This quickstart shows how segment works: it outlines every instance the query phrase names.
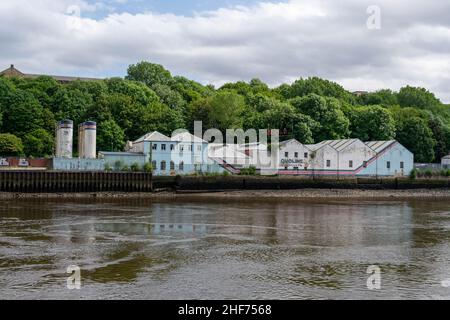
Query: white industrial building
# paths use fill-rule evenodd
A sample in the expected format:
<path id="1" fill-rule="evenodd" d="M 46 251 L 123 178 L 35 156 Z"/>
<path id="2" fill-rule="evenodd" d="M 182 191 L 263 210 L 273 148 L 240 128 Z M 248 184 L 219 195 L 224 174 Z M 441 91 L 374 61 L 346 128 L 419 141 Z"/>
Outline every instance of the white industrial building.
<path id="1" fill-rule="evenodd" d="M 396 141 L 375 141 L 365 143 L 358 139 L 327 140 L 317 144 L 309 145 L 305 145 L 294 139 L 279 143 L 279 162 L 278 173 L 282 175 L 324 175 L 373 176 L 404 176 L 409 174 L 413 168 L 414 164 L 414 155 L 404 147 Z"/>

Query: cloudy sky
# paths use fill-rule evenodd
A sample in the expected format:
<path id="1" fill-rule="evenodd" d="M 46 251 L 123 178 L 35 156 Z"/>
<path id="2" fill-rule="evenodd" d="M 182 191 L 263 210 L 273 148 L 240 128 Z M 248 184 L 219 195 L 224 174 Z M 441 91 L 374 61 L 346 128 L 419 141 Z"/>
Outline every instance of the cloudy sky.
<path id="1" fill-rule="evenodd" d="M 382 88 L 397 89 L 407 84 L 426 87 L 446 103 L 450 101 L 450 1 L 446 0 L 289 0 L 283 1 L 201 0 L 0 0 L 0 70 L 14 63 L 22 72 L 104 77 L 124 76 L 128 65 L 143 60 L 162 64 L 176 75 L 183 75 L 206 84 L 220 85 L 226 82 L 259 78 L 273 86 L 302 77 L 317 76 L 337 81 L 349 90 L 374 90 Z M 381 20 L 377 20 L 372 11 L 367 9 L 372 5 L 379 6 Z"/>

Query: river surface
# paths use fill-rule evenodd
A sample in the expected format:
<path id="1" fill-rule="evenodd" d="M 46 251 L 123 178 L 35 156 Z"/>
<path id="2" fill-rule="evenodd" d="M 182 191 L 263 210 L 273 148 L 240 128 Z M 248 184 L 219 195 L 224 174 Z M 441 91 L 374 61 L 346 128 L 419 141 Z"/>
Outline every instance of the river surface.
<path id="1" fill-rule="evenodd" d="M 71 201 L 29 200 L 0 201 L 0 299 L 450 299 L 450 201 L 317 201 L 209 200 L 182 201 L 112 200 L 75 200 Z M 67 285 L 67 268 L 73 264 L 80 268 L 81 288 L 70 290 Z M 369 266 L 378 266 L 381 275 L 367 273 Z M 369 276 L 369 284 L 380 284 L 380 289 L 369 290 L 367 284 Z M 68 284 L 77 284 L 70 279 Z"/>

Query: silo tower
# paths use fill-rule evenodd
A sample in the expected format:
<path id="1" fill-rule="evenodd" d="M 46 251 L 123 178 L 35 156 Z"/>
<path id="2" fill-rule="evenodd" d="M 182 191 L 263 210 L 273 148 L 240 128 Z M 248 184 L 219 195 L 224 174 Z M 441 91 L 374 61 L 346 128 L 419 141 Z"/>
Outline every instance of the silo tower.
<path id="1" fill-rule="evenodd" d="M 79 157 L 82 159 L 97 159 L 96 148 L 96 132 L 97 128 L 96 126 L 96 122 L 88 121 L 90 122 L 85 122 L 79 125 Z"/>
<path id="2" fill-rule="evenodd" d="M 63 120 L 58 122 L 56 132 L 56 150 L 55 154 L 56 158 L 72 158 L 73 142 L 73 120 Z"/>

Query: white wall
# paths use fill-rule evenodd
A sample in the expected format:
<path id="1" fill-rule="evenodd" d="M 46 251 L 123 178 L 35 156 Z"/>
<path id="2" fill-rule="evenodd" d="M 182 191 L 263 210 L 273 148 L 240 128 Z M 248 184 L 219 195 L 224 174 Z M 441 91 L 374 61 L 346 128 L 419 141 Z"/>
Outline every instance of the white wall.
<path id="1" fill-rule="evenodd" d="M 280 147 L 279 157 L 280 159 L 279 169 L 286 169 L 284 168 L 292 169 L 297 168 L 300 170 L 304 170 L 305 168 L 311 166 L 309 165 L 311 158 L 311 150 L 299 142 L 294 140 L 292 140 L 285 144 Z M 307 153 L 307 157 L 305 159 L 305 153 Z M 286 158 L 286 153 L 289 155 Z M 297 152 L 297 157 L 295 156 Z"/>
<path id="2" fill-rule="evenodd" d="M 352 144 L 348 146 L 344 149 L 339 152 L 339 165 L 338 169 L 341 171 L 350 170 L 355 170 L 363 165 L 364 161 L 368 161 L 376 156 L 376 152 L 371 149 L 360 140 L 356 140 Z M 353 167 L 349 167 L 350 161 L 353 161 Z"/>

